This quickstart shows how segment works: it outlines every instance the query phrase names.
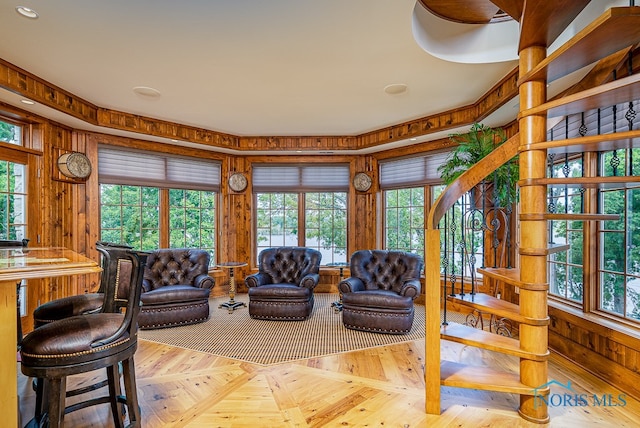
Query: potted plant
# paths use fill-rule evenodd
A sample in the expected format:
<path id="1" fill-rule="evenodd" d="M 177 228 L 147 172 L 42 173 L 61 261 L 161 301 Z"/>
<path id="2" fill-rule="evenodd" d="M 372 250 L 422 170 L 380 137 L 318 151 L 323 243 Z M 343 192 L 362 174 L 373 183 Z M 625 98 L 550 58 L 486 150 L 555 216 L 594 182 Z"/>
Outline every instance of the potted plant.
<path id="1" fill-rule="evenodd" d="M 451 152 L 444 163 L 437 168 L 445 184 L 449 184 L 456 180 L 459 176 L 507 140 L 505 131 L 500 128 L 493 128 L 475 122 L 467 133 L 450 134 L 449 139 L 457 144 Z M 516 157 L 516 161 L 511 161 L 501 166 L 487 176 L 485 182 L 484 191 L 489 193 L 488 197 L 493 201 L 493 205 L 497 207 L 507 207 L 516 201 L 517 195 L 516 184 L 519 178 L 519 167 Z"/>

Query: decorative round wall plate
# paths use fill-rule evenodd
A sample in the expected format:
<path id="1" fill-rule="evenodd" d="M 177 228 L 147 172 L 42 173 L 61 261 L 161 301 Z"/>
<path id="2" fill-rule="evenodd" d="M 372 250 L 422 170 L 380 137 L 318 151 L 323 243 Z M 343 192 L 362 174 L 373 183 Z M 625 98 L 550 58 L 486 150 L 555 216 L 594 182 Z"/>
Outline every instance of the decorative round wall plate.
<path id="1" fill-rule="evenodd" d="M 355 175 L 353 180 L 353 184 L 356 190 L 363 192 L 369 190 L 372 184 L 372 180 L 370 176 L 364 172 L 360 172 Z"/>
<path id="2" fill-rule="evenodd" d="M 85 154 L 77 152 L 63 153 L 58 159 L 57 163 L 60 171 L 64 176 L 71 178 L 78 178 L 83 179 L 89 177 L 92 171 L 91 163 Z"/>
<path id="3" fill-rule="evenodd" d="M 248 184 L 248 181 L 245 175 L 241 173 L 233 173 L 229 178 L 228 182 L 230 189 L 236 192 L 241 192 L 245 190 Z"/>

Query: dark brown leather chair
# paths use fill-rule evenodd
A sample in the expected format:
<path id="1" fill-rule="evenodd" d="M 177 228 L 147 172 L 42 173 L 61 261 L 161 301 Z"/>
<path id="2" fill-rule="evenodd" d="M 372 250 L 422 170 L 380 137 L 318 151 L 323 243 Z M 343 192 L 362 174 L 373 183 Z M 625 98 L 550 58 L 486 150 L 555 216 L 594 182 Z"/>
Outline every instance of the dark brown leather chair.
<path id="1" fill-rule="evenodd" d="M 314 302 L 314 296 L 313 292 L 319 281 L 319 269 L 322 256 L 319 251 L 304 247 L 278 247 L 262 250 L 259 255 L 258 273 L 247 276 L 245 282 L 248 288 L 249 302 L 249 313 L 252 318 L 270 320 L 303 320 L 309 317 L 312 311 Z"/>
<path id="2" fill-rule="evenodd" d="M 342 313 L 344 326 L 351 329 L 371 332 L 395 334 L 407 334 L 411 329 L 414 317 L 414 300 L 421 292 L 420 276 L 423 266 L 423 259 L 419 255 L 398 251 L 376 250 L 360 250 L 352 254 L 350 264 L 350 277 L 341 281 L 338 287 L 342 297 L 343 308 Z"/>
<path id="3" fill-rule="evenodd" d="M 158 249 L 150 252 L 144 274 L 143 287 L 141 298 L 142 306 L 138 321 L 141 329 L 150 329 L 192 324 L 206 321 L 209 317 L 209 296 L 211 288 L 215 285 L 214 279 L 208 274 L 210 259 L 208 251 L 197 249 L 173 249 Z"/>
<path id="4" fill-rule="evenodd" d="M 65 413 L 102 403 L 110 403 L 114 425 L 122 428 L 124 411 L 122 404 L 126 404 L 130 426 L 140 426 L 140 411 L 137 398 L 134 357 L 137 346 L 137 318 L 139 313 L 142 278 L 146 254 L 119 247 L 111 248 L 97 246 L 98 250 L 103 254 L 103 272 L 101 281 L 104 285 L 104 299 L 99 312 L 74 316 L 49 323 L 34 330 L 24 338 L 21 349 L 21 370 L 24 375 L 37 378 L 35 416 L 28 426 L 40 426 L 48 422 L 50 427 L 63 427 Z M 77 374 L 106 368 L 109 394 L 102 397 L 94 397 L 66 406 L 66 377 Z M 122 365 L 125 395 L 121 394 L 119 365 Z"/>

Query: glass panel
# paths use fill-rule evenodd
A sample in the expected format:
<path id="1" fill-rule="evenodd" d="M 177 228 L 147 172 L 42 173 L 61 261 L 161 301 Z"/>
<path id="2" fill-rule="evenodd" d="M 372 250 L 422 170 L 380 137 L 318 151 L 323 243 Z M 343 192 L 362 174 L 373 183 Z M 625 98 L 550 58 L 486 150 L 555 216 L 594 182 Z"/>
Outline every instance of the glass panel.
<path id="1" fill-rule="evenodd" d="M 568 266 L 569 276 L 567 284 L 567 298 L 579 302 L 581 302 L 583 298 L 583 270 L 581 266 Z"/>
<path id="2" fill-rule="evenodd" d="M 343 192 L 324 192 L 320 193 L 305 193 L 305 246 L 316 249 L 322 253 L 322 265 L 338 262 L 346 262 L 346 230 L 346 200 L 347 194 Z"/>
<path id="3" fill-rule="evenodd" d="M 640 321 L 640 278 L 634 277 L 635 278 L 630 278 L 626 285 L 627 294 L 626 298 L 627 302 L 626 312 L 626 316 L 631 318 L 637 321 Z"/>
<path id="4" fill-rule="evenodd" d="M 291 245 L 294 246 L 298 245 L 298 199 L 296 194 L 272 193 L 260 193 L 255 195 L 257 203 L 256 214 L 257 253 L 266 248 L 277 246 Z"/>
<path id="5" fill-rule="evenodd" d="M 26 186 L 26 169 L 25 165 L 4 161 L 0 161 L 0 239 L 11 240 L 19 240 L 26 237 L 27 217 L 27 196 L 25 192 Z"/>
<path id="6" fill-rule="evenodd" d="M 549 276 L 550 274 L 549 287 L 549 293 L 562 297 L 566 297 L 566 284 L 567 282 L 565 265 L 556 263 L 550 263 Z"/>
<path id="7" fill-rule="evenodd" d="M 211 265 L 215 264 L 215 192 L 194 190 L 169 189 L 169 228 L 170 232 L 169 237 L 170 246 L 176 248 L 182 247 L 207 249 L 211 255 Z"/>
<path id="8" fill-rule="evenodd" d="M 384 225 L 385 235 L 385 248 L 389 250 L 395 250 L 411 252 L 424 256 L 424 241 L 425 213 L 426 209 L 424 204 L 425 198 L 425 187 L 412 188 L 389 190 L 384 192 L 386 210 L 385 211 Z"/>
<path id="9" fill-rule="evenodd" d="M 106 184 L 100 184 L 100 196 L 101 240 L 110 242 L 126 244 L 141 250 L 150 250 L 159 248 L 160 241 L 159 236 L 159 189 L 134 186 L 125 186 Z"/>
<path id="10" fill-rule="evenodd" d="M 17 125 L 11 124 L 0 120 L 0 141 L 15 145 L 22 145 L 22 127 Z"/>
<path id="11" fill-rule="evenodd" d="M 610 232 L 608 233 L 603 233 L 602 257 L 602 262 L 601 267 L 604 269 L 609 271 L 624 272 L 624 259 L 623 255 L 624 241 L 624 234 L 620 232 Z"/>
<path id="12" fill-rule="evenodd" d="M 626 270 L 628 274 L 637 276 L 640 275 L 640 193 L 640 189 L 634 189 L 627 192 L 628 196 L 627 221 L 628 226 L 626 232 L 627 236 L 626 239 L 627 243 L 626 250 L 627 269 Z"/>
<path id="13" fill-rule="evenodd" d="M 600 304 L 601 309 L 609 311 L 620 315 L 624 314 L 624 296 L 625 298 L 624 276 L 622 275 L 605 272 L 601 273 L 601 283 Z"/>

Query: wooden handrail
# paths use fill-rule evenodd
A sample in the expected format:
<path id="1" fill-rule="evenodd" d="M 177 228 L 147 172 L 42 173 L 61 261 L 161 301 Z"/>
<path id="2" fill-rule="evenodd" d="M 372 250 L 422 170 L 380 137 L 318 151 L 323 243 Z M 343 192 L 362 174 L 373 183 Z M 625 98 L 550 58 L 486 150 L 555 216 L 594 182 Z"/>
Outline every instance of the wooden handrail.
<path id="1" fill-rule="evenodd" d="M 490 154 L 481 160 L 466 171 L 455 181 L 445 188 L 441 195 L 437 199 L 429 213 L 427 224 L 427 229 L 437 229 L 439 222 L 446 212 L 454 205 L 457 200 L 488 176 L 496 169 L 506 163 L 518 154 L 518 150 L 520 141 L 520 136 L 518 132 L 498 147 Z"/>

